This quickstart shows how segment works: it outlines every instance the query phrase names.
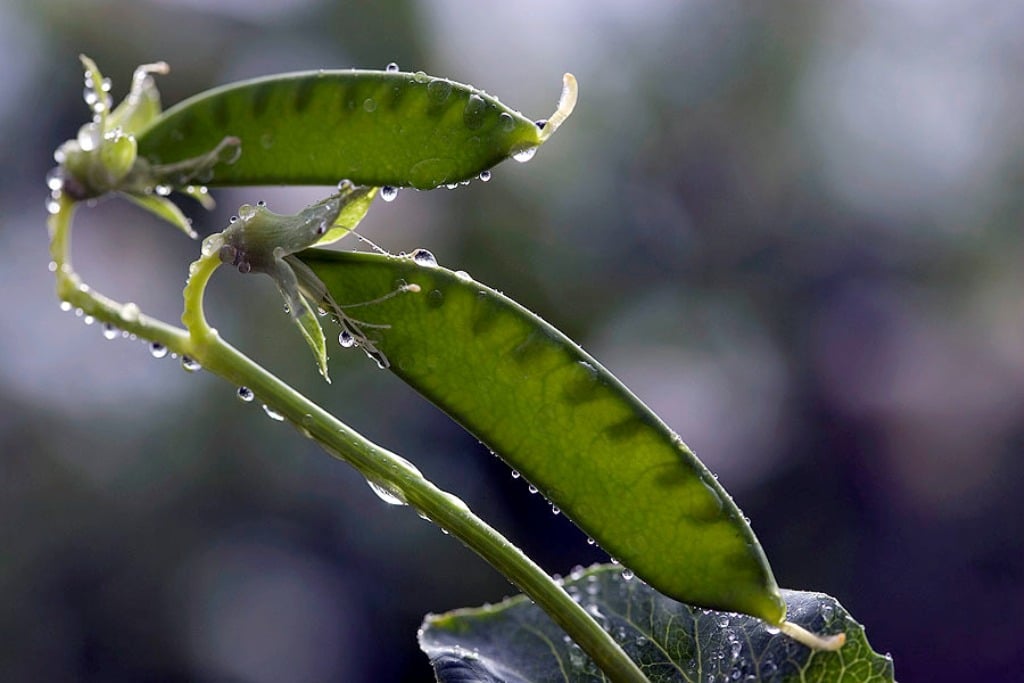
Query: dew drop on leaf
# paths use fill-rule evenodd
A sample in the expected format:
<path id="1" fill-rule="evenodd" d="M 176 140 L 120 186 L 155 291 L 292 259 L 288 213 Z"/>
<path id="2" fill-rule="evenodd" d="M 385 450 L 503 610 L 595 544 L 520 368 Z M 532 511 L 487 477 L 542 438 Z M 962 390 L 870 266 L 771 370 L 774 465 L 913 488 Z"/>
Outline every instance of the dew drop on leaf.
<path id="1" fill-rule="evenodd" d="M 386 72 L 398 72 L 400 68 L 396 62 L 390 62 L 386 67 Z"/>
<path id="2" fill-rule="evenodd" d="M 412 258 L 419 266 L 432 267 L 437 265 L 437 261 L 434 255 L 428 249 L 418 248 L 412 254 Z"/>
<path id="3" fill-rule="evenodd" d="M 535 145 L 530 147 L 527 147 L 513 153 L 511 158 L 520 163 L 525 163 L 531 160 L 535 156 L 537 148 Z"/>
<path id="4" fill-rule="evenodd" d="M 478 176 L 479 180 L 483 182 L 488 182 L 492 176 L 491 171 L 487 170 L 483 170 Z"/>
<path id="5" fill-rule="evenodd" d="M 343 331 L 339 335 L 338 340 L 340 345 L 344 348 L 353 348 L 356 344 L 356 340 L 354 336 L 347 331 Z"/>
<path id="6" fill-rule="evenodd" d="M 380 191 L 380 195 L 383 201 L 388 202 L 392 202 L 397 198 L 398 194 L 398 188 L 391 186 L 383 186 Z"/>

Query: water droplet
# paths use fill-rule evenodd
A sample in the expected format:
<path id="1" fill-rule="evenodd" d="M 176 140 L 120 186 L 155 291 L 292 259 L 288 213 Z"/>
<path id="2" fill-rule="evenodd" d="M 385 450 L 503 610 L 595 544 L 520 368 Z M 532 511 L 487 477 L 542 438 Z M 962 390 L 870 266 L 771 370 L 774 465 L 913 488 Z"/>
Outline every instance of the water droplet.
<path id="1" fill-rule="evenodd" d="M 268 205 L 267 204 L 265 200 L 258 200 L 256 206 L 260 208 L 264 208 Z"/>
<path id="2" fill-rule="evenodd" d="M 537 127 L 539 130 L 543 130 L 546 125 L 547 125 L 548 121 L 545 119 L 539 119 L 534 122 Z"/>
<path id="3" fill-rule="evenodd" d="M 150 343 L 150 351 L 151 355 L 155 358 L 160 359 L 164 358 L 168 353 L 167 347 L 162 344 L 157 342 Z"/>
<path id="4" fill-rule="evenodd" d="M 428 97 L 435 104 L 440 104 L 446 101 L 451 93 L 452 87 L 451 83 L 446 80 L 440 79 L 434 79 L 427 86 Z"/>
<path id="5" fill-rule="evenodd" d="M 390 62 L 386 67 L 386 72 L 398 72 L 400 68 L 396 62 Z"/>
<path id="6" fill-rule="evenodd" d="M 380 190 L 380 195 L 383 201 L 388 202 L 394 201 L 397 197 L 399 191 L 397 187 L 384 185 Z"/>
<path id="7" fill-rule="evenodd" d="M 46 200 L 45 206 L 47 213 L 51 215 L 55 215 L 59 213 L 61 209 L 61 204 L 58 198 L 51 197 Z"/>
<path id="8" fill-rule="evenodd" d="M 183 369 L 188 372 L 196 372 L 201 370 L 201 366 L 199 362 L 187 355 L 183 355 L 181 359 L 181 365 Z"/>
<path id="9" fill-rule="evenodd" d="M 467 272 L 463 270 L 459 270 L 454 273 L 456 277 L 460 280 L 464 282 L 472 282 L 472 278 Z"/>
<path id="10" fill-rule="evenodd" d="M 530 494 L 534 494 L 538 493 L 538 491 L 537 487 L 532 484 L 528 486 L 528 490 Z"/>
<path id="11" fill-rule="evenodd" d="M 821 606 L 820 610 L 823 617 L 826 623 L 832 621 L 834 614 L 834 609 L 832 605 L 826 604 Z"/>
<path id="12" fill-rule="evenodd" d="M 248 221 L 253 218 L 256 214 L 256 208 L 249 204 L 244 204 L 239 207 L 238 213 L 238 217 L 243 221 Z"/>
<path id="13" fill-rule="evenodd" d="M 517 479 L 521 476 L 519 472 L 516 470 L 512 470 L 511 475 L 512 479 Z"/>
<path id="14" fill-rule="evenodd" d="M 366 98 L 363 103 L 363 108 L 367 113 L 371 113 L 375 111 L 377 107 L 376 101 L 372 98 Z"/>
<path id="15" fill-rule="evenodd" d="M 621 573 L 622 578 L 627 581 L 632 580 L 635 576 L 633 571 L 627 568 L 624 568 Z"/>
<path id="16" fill-rule="evenodd" d="M 351 348 L 355 346 L 357 342 L 356 338 L 349 332 L 344 329 L 339 335 L 338 340 L 340 345 L 344 348 Z"/>
<path id="17" fill-rule="evenodd" d="M 128 302 L 121 307 L 120 316 L 123 321 L 130 323 L 137 322 L 141 313 L 138 305 L 132 302 Z"/>
<path id="18" fill-rule="evenodd" d="M 285 420 L 284 416 L 277 412 L 266 404 L 262 404 L 262 408 L 265 414 L 272 420 L 280 422 Z"/>
<path id="19" fill-rule="evenodd" d="M 64 170 L 60 167 L 53 167 L 46 175 L 46 183 L 48 188 L 52 191 L 58 191 L 63 189 L 64 183 Z"/>
<path id="20" fill-rule="evenodd" d="M 552 514 L 556 516 L 560 514 L 560 508 L 556 506 L 553 505 L 551 509 L 552 513 Z"/>
<path id="21" fill-rule="evenodd" d="M 513 116 L 507 112 L 502 112 L 499 116 L 499 120 L 501 127 L 504 132 L 511 132 L 515 126 L 515 122 Z"/>
<path id="22" fill-rule="evenodd" d="M 67 312 L 71 311 L 72 307 L 71 303 L 67 301 L 60 301 L 59 307 L 62 312 Z"/>
<path id="23" fill-rule="evenodd" d="M 102 140 L 102 132 L 99 124 L 94 122 L 83 125 L 79 130 L 77 136 L 77 141 L 81 150 L 85 152 L 91 152 L 98 148 Z"/>
<path id="24" fill-rule="evenodd" d="M 719 615 L 716 619 L 716 623 L 719 627 L 724 628 L 729 625 L 729 617 L 726 615 Z"/>
<path id="25" fill-rule="evenodd" d="M 154 191 L 157 195 L 165 197 L 170 195 L 172 191 L 171 185 L 161 184 L 154 186 Z"/>
<path id="26" fill-rule="evenodd" d="M 776 635 L 780 633 L 780 629 L 776 626 L 770 625 L 765 625 L 765 631 L 770 635 Z"/>
<path id="27" fill-rule="evenodd" d="M 240 386 L 236 393 L 237 397 L 242 401 L 247 403 L 253 401 L 254 397 L 254 392 L 249 388 L 244 386 Z"/>
<path id="28" fill-rule="evenodd" d="M 434 255 L 428 249 L 418 248 L 412 254 L 412 258 L 419 266 L 432 267 L 437 266 L 437 261 Z"/>
<path id="29" fill-rule="evenodd" d="M 531 146 L 520 149 L 512 154 L 512 158 L 519 163 L 525 163 L 531 160 L 535 155 L 537 148 L 536 146 Z"/>
<path id="30" fill-rule="evenodd" d="M 594 538 L 588 537 L 586 540 L 587 544 L 592 546 L 596 544 L 596 542 Z"/>
<path id="31" fill-rule="evenodd" d="M 474 130 L 478 129 L 483 125 L 486 108 L 486 103 L 483 98 L 476 94 L 471 94 L 463 111 L 463 121 L 467 128 Z"/>
<path id="32" fill-rule="evenodd" d="M 483 170 L 478 176 L 479 180 L 483 182 L 489 182 L 492 176 L 491 171 L 487 170 Z"/>
<path id="33" fill-rule="evenodd" d="M 406 502 L 398 491 L 394 491 L 372 481 L 366 480 L 372 491 L 383 501 L 389 505 L 394 505 L 399 506 L 408 504 Z"/>
<path id="34" fill-rule="evenodd" d="M 104 323 L 102 330 L 103 337 L 108 340 L 112 340 L 116 338 L 119 334 L 119 330 L 113 325 L 109 323 Z"/>

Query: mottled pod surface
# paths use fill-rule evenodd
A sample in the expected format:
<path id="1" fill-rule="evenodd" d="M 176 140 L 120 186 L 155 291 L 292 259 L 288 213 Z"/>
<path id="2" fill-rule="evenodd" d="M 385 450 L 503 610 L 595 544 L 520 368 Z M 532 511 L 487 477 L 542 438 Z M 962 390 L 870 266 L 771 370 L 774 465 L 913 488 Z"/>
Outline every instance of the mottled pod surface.
<path id="1" fill-rule="evenodd" d="M 412 186 L 421 190 L 470 179 L 510 156 L 527 154 L 543 141 L 539 125 L 481 91 L 462 84 L 417 73 L 363 70 L 322 70 L 264 77 L 215 88 L 188 99 L 170 109 L 138 136 L 139 154 L 155 164 L 173 163 L 208 153 L 227 135 L 241 139 L 241 156 L 235 164 L 218 166 L 206 183 L 212 186 L 284 184 L 333 185 L 343 179 L 370 186 Z"/>
<path id="2" fill-rule="evenodd" d="M 417 251 L 412 258 L 307 250 L 297 256 L 314 270 L 340 305 L 372 300 L 407 283 L 420 290 L 358 308 L 360 320 L 389 327 L 368 329 L 368 334 L 390 362 L 390 369 L 476 435 L 608 552 L 658 590 L 678 600 L 707 607 L 747 613 L 777 624 L 785 615 L 785 607 L 759 542 L 733 500 L 678 436 L 599 363 L 564 335 L 513 301 L 464 275 L 440 267 Z"/>

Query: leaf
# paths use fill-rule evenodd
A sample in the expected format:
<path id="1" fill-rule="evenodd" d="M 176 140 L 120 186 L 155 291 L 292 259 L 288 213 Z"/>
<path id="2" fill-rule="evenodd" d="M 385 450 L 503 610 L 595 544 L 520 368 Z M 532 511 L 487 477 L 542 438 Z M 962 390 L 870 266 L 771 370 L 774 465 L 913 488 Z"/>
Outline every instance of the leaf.
<path id="1" fill-rule="evenodd" d="M 123 196 L 142 208 L 177 227 L 190 237 L 196 239 L 198 235 L 193 229 L 189 220 L 175 203 L 165 197 L 154 195 L 145 195 L 130 193 L 122 193 Z"/>
<path id="2" fill-rule="evenodd" d="M 760 544 L 731 498 L 676 434 L 605 369 L 564 335 L 514 302 L 468 277 L 431 264 L 434 258 L 422 249 L 409 258 L 309 250 L 297 254 L 319 277 L 340 305 L 374 301 L 357 309 L 359 320 L 386 328 L 369 327 L 365 332 L 396 374 L 453 417 L 499 455 L 607 551 L 663 593 L 692 604 L 748 613 L 778 624 L 784 617 L 784 605 Z M 420 292 L 386 296 L 406 284 L 418 286 Z"/>
<path id="3" fill-rule="evenodd" d="M 575 79 L 566 74 L 561 106 L 543 128 L 485 93 L 469 86 L 420 73 L 356 70 L 333 71 L 322 70 L 270 76 L 227 85 L 198 94 L 169 109 L 138 136 L 139 153 L 153 164 L 167 165 L 203 155 L 229 135 L 242 141 L 242 155 L 235 164 L 219 166 L 206 184 L 223 186 L 286 184 L 336 185 L 342 178 L 367 186 L 411 186 L 422 189 L 468 180 L 510 156 L 529 156 L 570 113 L 576 97 Z"/>
<path id="4" fill-rule="evenodd" d="M 893 681 L 893 660 L 872 650 L 861 627 L 833 597 L 818 593 L 782 590 L 792 619 L 809 630 L 847 633 L 847 644 L 837 652 L 813 651 L 749 616 L 694 608 L 661 595 L 643 582 L 623 578 L 621 568 L 605 565 L 575 571 L 564 587 L 607 630 L 654 683 L 685 682 L 834 683 L 880 683 Z M 420 648 L 429 656 L 439 683 L 597 682 L 607 680 L 588 657 L 542 611 L 523 596 L 515 596 L 497 605 L 427 616 L 419 634 Z"/>
<path id="5" fill-rule="evenodd" d="M 331 226 L 319 241 L 314 244 L 318 246 L 328 245 L 341 239 L 355 229 L 365 216 L 377 193 L 377 188 L 369 187 L 352 187 L 346 200 Z"/>

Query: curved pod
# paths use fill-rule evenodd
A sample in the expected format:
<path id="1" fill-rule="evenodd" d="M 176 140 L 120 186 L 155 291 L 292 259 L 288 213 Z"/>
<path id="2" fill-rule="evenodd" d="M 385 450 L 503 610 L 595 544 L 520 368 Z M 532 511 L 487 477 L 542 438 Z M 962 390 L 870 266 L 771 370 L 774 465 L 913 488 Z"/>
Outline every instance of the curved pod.
<path id="1" fill-rule="evenodd" d="M 543 127 L 473 87 L 417 73 L 363 70 L 322 70 L 270 76 L 231 84 L 201 93 L 170 108 L 138 136 L 139 154 L 153 164 L 169 164 L 201 156 L 217 146 L 226 136 L 240 138 L 242 154 L 235 164 L 218 166 L 206 183 L 211 186 L 282 184 L 333 185 L 346 178 L 358 185 L 430 188 L 470 179 L 510 156 L 527 155 L 547 138 L 570 113 L 576 98 L 575 78 L 566 74 L 560 108 Z"/>
<path id="2" fill-rule="evenodd" d="M 786 608 L 759 543 L 733 500 L 676 434 L 603 367 L 567 337 L 519 305 L 491 289 L 441 267 L 419 265 L 415 259 L 313 250 L 297 254 L 320 277 L 339 304 L 371 300 L 405 283 L 419 286 L 420 294 L 395 297 L 359 309 L 359 317 L 369 323 L 389 326 L 368 333 L 395 373 L 468 429 L 528 480 L 609 553 L 658 590 L 678 600 L 710 608 L 747 613 L 777 624 L 783 621 Z"/>

